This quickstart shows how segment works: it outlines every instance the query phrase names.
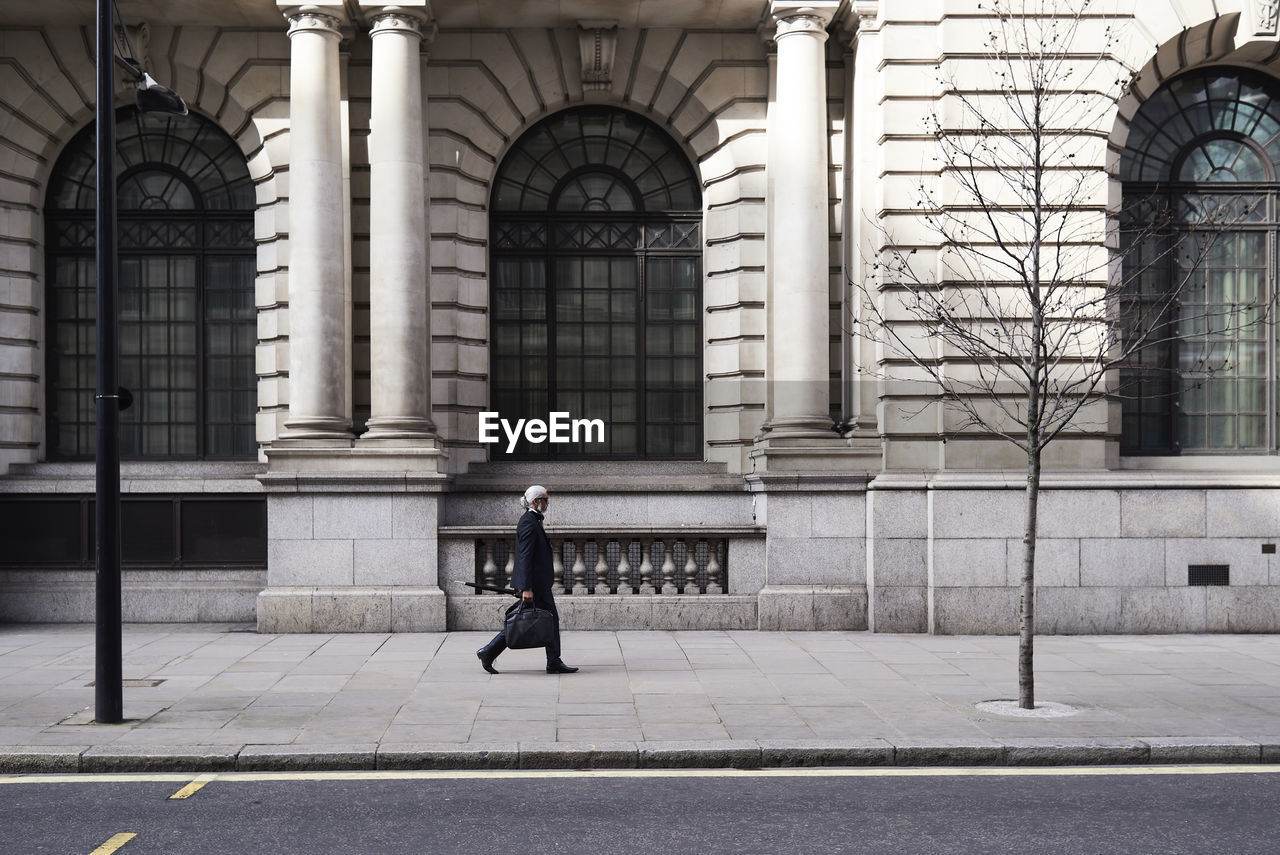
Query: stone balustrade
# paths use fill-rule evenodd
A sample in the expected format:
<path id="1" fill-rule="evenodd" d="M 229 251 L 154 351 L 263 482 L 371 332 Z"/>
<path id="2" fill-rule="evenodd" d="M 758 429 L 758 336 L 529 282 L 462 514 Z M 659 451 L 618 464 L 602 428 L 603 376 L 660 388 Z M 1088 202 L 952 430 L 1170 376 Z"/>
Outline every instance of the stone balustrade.
<path id="1" fill-rule="evenodd" d="M 557 596 L 696 595 L 720 595 L 727 592 L 728 533 L 702 531 L 683 533 L 644 531 L 593 531 L 556 530 L 548 533 L 553 548 L 555 577 L 554 591 Z M 514 568 L 514 534 L 509 527 L 475 539 L 476 570 L 475 581 L 481 584 L 503 586 L 508 584 Z"/>

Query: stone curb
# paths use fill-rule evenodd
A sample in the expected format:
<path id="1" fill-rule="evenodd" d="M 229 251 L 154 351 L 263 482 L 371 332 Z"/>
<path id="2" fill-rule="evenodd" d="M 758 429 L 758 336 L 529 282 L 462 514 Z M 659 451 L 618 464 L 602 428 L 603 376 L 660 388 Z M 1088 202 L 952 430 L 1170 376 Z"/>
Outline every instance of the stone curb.
<path id="1" fill-rule="evenodd" d="M 1002 742 L 979 738 L 960 740 L 743 740 L 670 742 L 424 743 L 368 743 L 345 745 L 131 746 L 0 746 L 0 774 L 35 774 L 147 772 L 429 770 L 598 769 L 740 769 L 822 767 L 988 767 L 1195 764 L 1280 764 L 1280 739 L 1254 741 L 1233 737 L 1199 738 L 1151 737 L 1147 738 L 1013 739 Z"/>

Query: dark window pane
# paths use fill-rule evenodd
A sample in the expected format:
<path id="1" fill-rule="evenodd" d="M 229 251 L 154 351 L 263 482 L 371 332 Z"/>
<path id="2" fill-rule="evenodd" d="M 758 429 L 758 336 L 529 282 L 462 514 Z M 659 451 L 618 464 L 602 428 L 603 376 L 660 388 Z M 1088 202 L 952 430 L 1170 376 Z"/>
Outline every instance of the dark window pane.
<path id="1" fill-rule="evenodd" d="M 125 498 L 121 504 L 121 544 L 123 561 L 137 563 L 172 563 L 176 557 L 173 520 L 173 503 L 169 500 L 140 500 Z"/>
<path id="2" fill-rule="evenodd" d="M 0 565 L 19 566 L 29 564 L 78 564 L 81 560 L 81 503 L 77 500 L 35 501 L 25 498 L 0 500 L 0 540 L 5 546 L 0 552 Z"/>
<path id="3" fill-rule="evenodd" d="M 266 566 L 267 521 L 265 501 L 260 499 L 221 501 L 187 499 L 182 502 L 182 519 L 181 528 L 183 560 L 185 564 L 249 563 Z"/>

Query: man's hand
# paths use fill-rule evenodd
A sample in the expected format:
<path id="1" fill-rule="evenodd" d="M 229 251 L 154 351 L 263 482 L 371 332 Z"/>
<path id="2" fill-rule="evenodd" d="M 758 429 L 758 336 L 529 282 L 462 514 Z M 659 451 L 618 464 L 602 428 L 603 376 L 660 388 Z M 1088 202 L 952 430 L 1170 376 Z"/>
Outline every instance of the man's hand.
<path id="1" fill-rule="evenodd" d="M 522 598 L 525 603 L 533 603 L 533 591 L 530 589 L 522 591 Z"/>

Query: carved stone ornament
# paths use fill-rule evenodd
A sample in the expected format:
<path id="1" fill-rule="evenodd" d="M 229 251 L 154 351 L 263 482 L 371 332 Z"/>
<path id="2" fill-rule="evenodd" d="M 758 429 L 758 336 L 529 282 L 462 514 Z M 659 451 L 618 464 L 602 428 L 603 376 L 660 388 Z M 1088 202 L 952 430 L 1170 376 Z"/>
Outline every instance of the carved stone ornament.
<path id="1" fill-rule="evenodd" d="M 579 41 L 581 61 L 583 91 L 596 91 L 609 89 L 612 82 L 612 71 L 616 49 L 617 37 L 617 21 L 579 21 Z"/>
<path id="2" fill-rule="evenodd" d="M 341 22 L 338 17 L 310 10 L 288 15 L 289 26 L 288 35 L 292 36 L 299 32 L 317 32 L 342 37 L 340 28 Z"/>
<path id="3" fill-rule="evenodd" d="M 791 34 L 806 33 L 815 35 L 820 34 L 826 36 L 826 24 L 822 17 L 802 13 L 778 19 L 776 31 L 775 40 Z"/>
<path id="4" fill-rule="evenodd" d="M 1280 0 L 1255 0 L 1255 9 L 1256 35 L 1277 35 L 1277 24 L 1280 23 Z"/>
<path id="5" fill-rule="evenodd" d="M 424 33 L 424 22 L 420 17 L 400 11 L 387 11 L 374 15 L 371 19 L 372 25 L 370 29 L 371 36 L 386 31 L 393 31 L 408 32 L 422 37 Z"/>

